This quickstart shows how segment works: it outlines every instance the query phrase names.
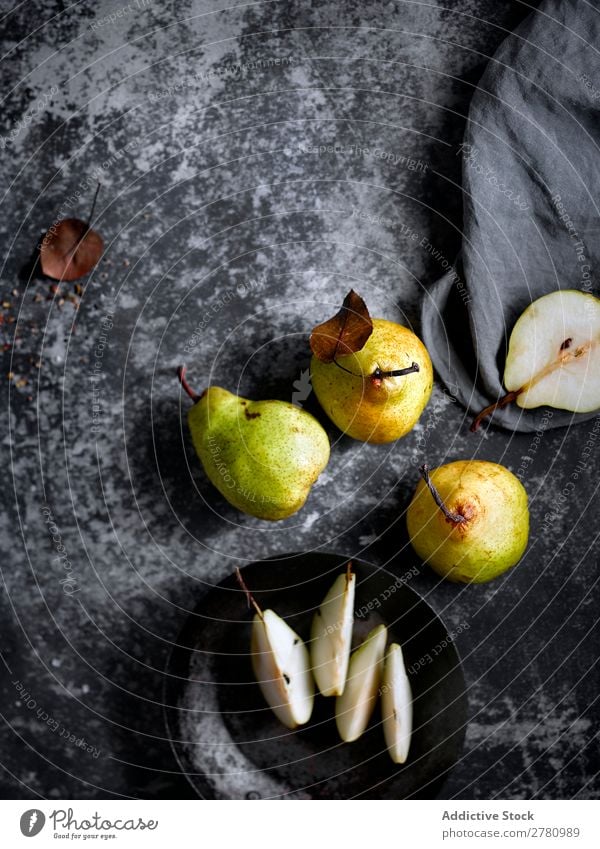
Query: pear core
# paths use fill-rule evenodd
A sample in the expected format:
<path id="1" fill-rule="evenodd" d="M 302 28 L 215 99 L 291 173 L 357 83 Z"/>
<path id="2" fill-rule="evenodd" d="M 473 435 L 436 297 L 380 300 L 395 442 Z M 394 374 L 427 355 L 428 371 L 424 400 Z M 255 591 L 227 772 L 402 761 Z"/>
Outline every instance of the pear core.
<path id="1" fill-rule="evenodd" d="M 527 494 L 521 482 L 506 468 L 496 463 L 476 460 L 452 462 L 432 471 L 430 477 L 448 510 L 463 517 L 463 521 L 457 523 L 446 517 L 435 501 L 424 481 L 420 481 L 407 511 L 407 527 L 413 548 L 422 560 L 430 565 L 437 574 L 454 582 L 480 583 L 489 581 L 511 568 L 520 560 L 527 546 L 529 531 L 529 516 Z"/>
<path id="2" fill-rule="evenodd" d="M 430 357 L 424 345 L 412 331 L 400 324 L 382 319 L 373 319 L 373 332 L 362 349 L 356 353 L 340 357 L 333 363 L 324 363 L 313 356 L 311 363 L 312 384 L 320 404 L 329 417 L 344 433 L 358 440 L 373 443 L 387 443 L 402 437 L 414 427 L 429 399 L 433 384 L 433 372 Z M 401 376 L 378 378 L 378 373 L 410 368 L 415 362 L 420 370 Z"/>

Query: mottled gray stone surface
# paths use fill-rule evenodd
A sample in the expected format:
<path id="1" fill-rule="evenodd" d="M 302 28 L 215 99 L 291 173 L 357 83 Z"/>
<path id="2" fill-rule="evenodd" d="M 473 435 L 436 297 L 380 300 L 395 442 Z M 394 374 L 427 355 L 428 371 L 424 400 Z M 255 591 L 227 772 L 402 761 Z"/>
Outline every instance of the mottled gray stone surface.
<path id="1" fill-rule="evenodd" d="M 532 535 L 529 553 L 519 568 L 487 586 L 462 587 L 440 582 L 422 566 L 412 581 L 454 631 L 465 663 L 471 716 L 464 753 L 445 790 L 447 797 L 598 797 L 598 641 L 598 447 L 585 448 L 592 425 L 518 437 L 498 430 L 469 435 L 463 411 L 438 385 L 418 428 L 394 446 L 364 446 L 327 427 L 334 445 L 330 464 L 302 512 L 275 526 L 237 514 L 208 484 L 190 446 L 173 369 L 184 359 L 198 388 L 213 380 L 248 396 L 290 399 L 305 386 L 308 332 L 354 286 L 377 314 L 414 324 L 420 296 L 460 247 L 460 143 L 471 90 L 501 39 L 531 8 L 526 3 L 462 2 L 260 2 L 220 11 L 210 2 L 102 2 L 84 5 L 28 2 L 7 13 L 0 144 L 2 201 L 4 342 L 20 337 L 4 355 L 6 416 L 2 440 L 7 458 L 2 519 L 2 667 L 1 788 L 6 797 L 190 796 L 165 739 L 161 707 L 162 673 L 171 642 L 198 596 L 240 564 L 272 554 L 318 548 L 362 556 L 403 575 L 414 563 L 402 518 L 424 457 L 433 465 L 469 455 L 499 461 L 520 472 L 532 500 Z M 76 294 L 72 283 L 53 294 L 49 282 L 18 275 L 42 230 L 60 213 L 86 217 L 97 178 L 102 184 L 96 223 L 106 239 L 106 258 L 86 281 L 78 311 L 66 296 Z M 33 104 L 31 123 L 17 124 Z M 320 415 L 310 396 L 305 407 Z"/>

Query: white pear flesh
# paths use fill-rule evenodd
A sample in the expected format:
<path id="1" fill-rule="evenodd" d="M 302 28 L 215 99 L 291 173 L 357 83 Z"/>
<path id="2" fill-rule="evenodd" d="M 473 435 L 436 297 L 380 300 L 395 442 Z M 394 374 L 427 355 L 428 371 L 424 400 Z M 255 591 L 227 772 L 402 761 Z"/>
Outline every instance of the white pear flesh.
<path id="1" fill-rule="evenodd" d="M 385 657 L 381 693 L 382 722 L 385 741 L 390 756 L 394 763 L 401 764 L 406 761 L 410 746 L 412 732 L 413 710 L 412 692 L 408 676 L 405 668 L 401 646 L 395 643 L 389 647 Z"/>
<path id="2" fill-rule="evenodd" d="M 350 655 L 354 615 L 354 607 L 356 580 L 355 574 L 347 572 L 337 578 L 313 618 L 311 636 L 311 658 L 313 674 L 320 692 L 324 696 L 339 696 L 344 692 Z"/>
<path id="3" fill-rule="evenodd" d="M 266 701 L 277 717 L 287 728 L 292 729 L 309 721 L 312 712 L 314 700 L 314 685 L 310 667 L 310 658 L 305 643 L 286 622 L 272 610 L 266 610 L 253 618 L 251 645 L 253 670 L 261 690 Z"/>
<path id="4" fill-rule="evenodd" d="M 504 385 L 509 392 L 519 392 L 516 401 L 518 406 L 528 409 L 544 405 L 580 413 L 593 411 L 600 408 L 600 299 L 590 294 L 572 290 L 560 290 L 544 296 L 533 302 L 523 313 L 514 326 L 510 339 L 504 375 Z"/>
<path id="5" fill-rule="evenodd" d="M 347 679 L 343 694 L 336 699 L 336 723 L 341 739 L 345 742 L 351 742 L 359 738 L 365 731 L 377 701 L 383 668 L 383 661 L 387 639 L 387 629 L 385 625 L 379 625 L 371 631 L 361 646 L 354 651 L 350 658 Z"/>

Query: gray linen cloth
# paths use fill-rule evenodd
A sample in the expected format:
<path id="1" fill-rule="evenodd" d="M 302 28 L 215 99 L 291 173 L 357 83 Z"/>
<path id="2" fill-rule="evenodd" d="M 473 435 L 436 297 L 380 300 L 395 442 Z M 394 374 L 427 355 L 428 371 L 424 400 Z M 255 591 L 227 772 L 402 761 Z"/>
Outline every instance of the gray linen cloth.
<path id="1" fill-rule="evenodd" d="M 473 97 L 462 150 L 463 162 L 464 220 L 460 276 L 450 271 L 426 293 L 422 314 L 423 337 L 439 376 L 460 402 L 475 413 L 505 394 L 502 379 L 509 336 L 517 318 L 534 299 L 557 289 L 578 289 L 598 296 L 598 263 L 600 252 L 600 3 L 583 0 L 547 0 L 507 37 L 490 62 Z M 545 415 L 543 408 L 526 411 L 513 404 L 494 414 L 493 423 L 517 431 L 536 431 Z M 575 415 L 565 411 L 554 411 L 548 426 L 556 427 L 591 418 L 595 413 Z"/>

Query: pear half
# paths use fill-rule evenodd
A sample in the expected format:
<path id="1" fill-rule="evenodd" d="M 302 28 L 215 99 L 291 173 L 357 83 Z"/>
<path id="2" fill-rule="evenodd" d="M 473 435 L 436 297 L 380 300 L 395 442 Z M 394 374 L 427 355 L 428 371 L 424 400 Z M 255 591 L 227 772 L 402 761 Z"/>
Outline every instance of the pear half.
<path id="1" fill-rule="evenodd" d="M 356 578 L 349 563 L 347 572 L 337 578 L 313 618 L 311 636 L 311 658 L 314 677 L 322 696 L 338 696 L 342 694 L 345 686 L 350 654 L 353 627 Z"/>
<path id="2" fill-rule="evenodd" d="M 265 699 L 277 717 L 290 730 L 309 721 L 312 712 L 314 699 L 314 685 L 311 673 L 309 653 L 303 641 L 289 625 L 271 609 L 256 614 L 253 620 L 251 641 L 252 661 L 255 676 Z"/>
<path id="3" fill-rule="evenodd" d="M 381 693 L 382 722 L 385 741 L 390 755 L 394 763 L 401 764 L 406 761 L 409 750 L 412 732 L 413 704 L 411 687 L 404 663 L 401 645 L 394 643 L 389 646 L 385 657 Z"/>
<path id="4" fill-rule="evenodd" d="M 562 290 L 543 296 L 528 307 L 517 321 L 511 334 L 504 376 L 505 388 L 511 392 L 517 392 L 516 404 L 527 409 L 544 405 L 576 412 L 589 412 L 600 408 L 600 300 L 593 295 L 573 290 Z"/>
<path id="5" fill-rule="evenodd" d="M 343 694 L 336 699 L 336 723 L 341 739 L 345 742 L 351 742 L 359 738 L 366 728 L 376 703 L 381 679 L 385 649 L 387 641 L 387 629 L 385 625 L 379 625 L 370 632 L 361 646 L 355 650 L 350 659 L 347 679 Z"/>
<path id="6" fill-rule="evenodd" d="M 600 408 L 600 300 L 591 294 L 575 290 L 560 290 L 541 297 L 528 306 L 517 321 L 511 333 L 504 374 L 504 384 L 509 393 L 477 414 L 470 428 L 475 432 L 483 419 L 512 402 L 525 409 L 547 406 L 577 413 L 591 412 Z"/>

